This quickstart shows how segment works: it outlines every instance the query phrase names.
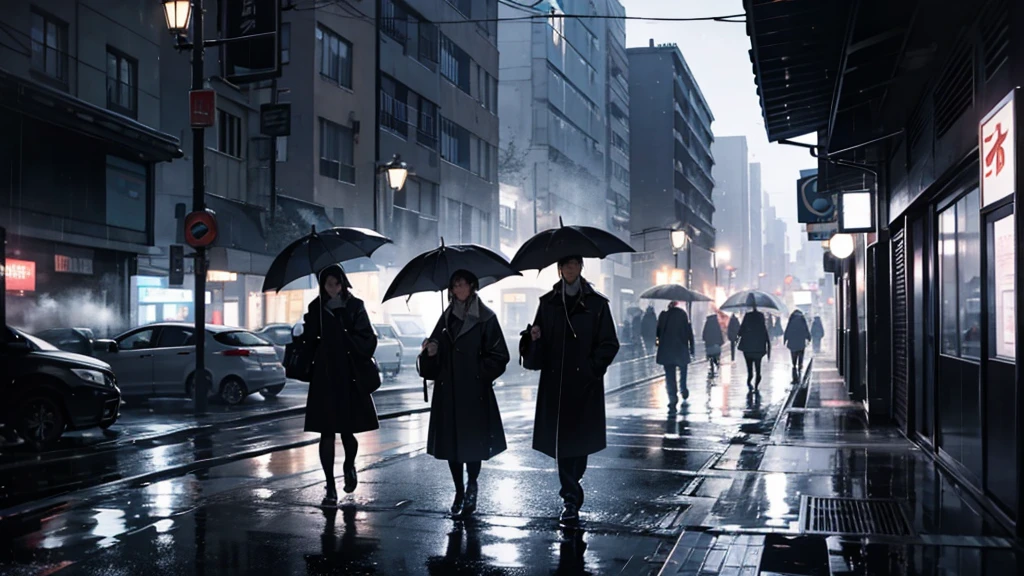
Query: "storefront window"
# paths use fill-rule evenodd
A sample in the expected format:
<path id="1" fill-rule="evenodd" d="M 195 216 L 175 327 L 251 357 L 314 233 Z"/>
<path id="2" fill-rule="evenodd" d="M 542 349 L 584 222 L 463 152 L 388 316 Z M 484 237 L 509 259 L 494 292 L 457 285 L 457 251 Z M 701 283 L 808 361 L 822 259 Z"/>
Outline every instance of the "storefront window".
<path id="1" fill-rule="evenodd" d="M 990 293 L 990 323 L 992 328 L 990 333 L 995 335 L 991 354 L 996 357 L 1011 360 L 1015 360 L 1015 337 L 1016 333 L 1015 300 L 1015 237 L 1013 215 L 1012 213 L 995 221 L 990 230 L 992 255 L 990 259 L 992 286 Z"/>
<path id="2" fill-rule="evenodd" d="M 939 214 L 939 239 L 941 295 L 941 352 L 947 355 L 968 358 L 981 358 L 981 258 L 979 200 L 979 194 L 976 189 Z"/>

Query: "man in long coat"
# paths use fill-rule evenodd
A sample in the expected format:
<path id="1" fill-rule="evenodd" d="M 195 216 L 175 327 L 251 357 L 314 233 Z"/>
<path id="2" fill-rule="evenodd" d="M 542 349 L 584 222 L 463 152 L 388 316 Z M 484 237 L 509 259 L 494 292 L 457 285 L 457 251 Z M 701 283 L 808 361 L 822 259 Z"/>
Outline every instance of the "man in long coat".
<path id="1" fill-rule="evenodd" d="M 537 399 L 533 448 L 556 459 L 561 483 L 560 495 L 565 503 L 560 522 L 568 524 L 578 521 L 585 493 L 580 483 L 586 469 L 588 456 L 606 448 L 604 389 L 604 374 L 618 352 L 619 345 L 607 298 L 597 292 L 582 276 L 582 257 L 574 256 L 562 260 L 557 264 L 561 278 L 551 291 L 541 296 L 535 320 L 521 343 L 524 368 L 541 371 Z"/>
<path id="2" fill-rule="evenodd" d="M 728 339 L 730 341 L 731 349 L 731 361 L 735 361 L 735 354 L 739 337 L 739 333 L 741 325 L 739 320 L 735 313 L 730 318 L 727 331 Z"/>
<path id="3" fill-rule="evenodd" d="M 668 309 L 659 316 L 657 332 L 658 346 L 656 362 L 664 367 L 666 376 L 666 385 L 669 398 L 669 410 L 674 413 L 677 408 L 679 390 L 685 402 L 688 398 L 687 375 L 688 366 L 695 351 L 694 336 L 692 326 L 686 313 L 676 302 L 671 302 Z M 677 385 L 677 369 L 680 373 L 679 380 Z"/>

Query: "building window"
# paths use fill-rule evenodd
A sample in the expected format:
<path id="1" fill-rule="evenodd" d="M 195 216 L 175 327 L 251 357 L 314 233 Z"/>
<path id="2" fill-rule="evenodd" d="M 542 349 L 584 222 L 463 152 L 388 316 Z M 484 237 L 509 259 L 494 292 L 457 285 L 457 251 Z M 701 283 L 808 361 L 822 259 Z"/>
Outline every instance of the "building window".
<path id="1" fill-rule="evenodd" d="M 426 147 L 432 150 L 436 150 L 438 145 L 438 134 L 437 105 L 421 97 L 419 98 L 420 108 L 418 112 L 417 133 L 417 142 Z"/>
<path id="2" fill-rule="evenodd" d="M 442 75 L 466 93 L 470 95 L 470 58 L 468 54 L 446 36 L 441 33 L 440 38 L 440 65 Z"/>
<path id="3" fill-rule="evenodd" d="M 410 95 L 408 88 L 388 77 L 382 75 L 381 79 L 380 108 L 380 123 L 381 127 L 404 138 L 408 138 L 408 129 L 411 117 L 415 122 L 415 110 L 410 116 L 410 109 L 407 103 Z"/>
<path id="4" fill-rule="evenodd" d="M 471 6 L 472 0 L 448 0 L 446 1 L 464 16 L 468 18 L 471 16 Z"/>
<path id="5" fill-rule="evenodd" d="M 242 142 L 241 121 L 239 117 L 227 112 L 223 110 L 218 110 L 218 135 L 217 150 L 225 154 L 238 158 L 242 158 Z"/>
<path id="6" fill-rule="evenodd" d="M 352 129 L 333 123 L 321 118 L 319 122 L 320 126 L 320 175 L 336 180 L 353 184 L 355 183 L 354 153 L 354 143 Z"/>
<path id="7" fill-rule="evenodd" d="M 989 317 L 990 333 L 995 341 L 990 344 L 990 356 L 1014 361 L 1016 354 L 1016 339 L 1017 327 L 1015 311 L 1016 251 L 1013 213 L 1009 213 L 991 222 L 989 226 L 989 276 L 990 280 L 989 297 Z"/>
<path id="8" fill-rule="evenodd" d="M 280 136 L 276 138 L 276 162 L 287 162 L 288 154 L 288 136 Z"/>
<path id="9" fill-rule="evenodd" d="M 418 57 L 419 61 L 434 70 L 438 62 L 438 29 L 436 25 L 425 20 L 421 20 L 417 23 L 418 35 Z"/>
<path id="10" fill-rule="evenodd" d="M 440 120 L 441 133 L 440 142 L 441 147 L 440 154 L 442 159 L 470 171 L 470 134 L 468 130 L 443 117 Z"/>
<path id="11" fill-rule="evenodd" d="M 67 48 L 68 28 L 67 24 L 51 16 L 33 11 L 31 23 L 31 62 L 32 68 L 64 83 L 68 82 L 68 61 Z"/>
<path id="12" fill-rule="evenodd" d="M 352 45 L 341 37 L 323 26 L 318 26 L 316 33 L 317 40 L 320 44 L 320 74 L 345 88 L 352 89 Z"/>
<path id="13" fill-rule="evenodd" d="M 286 64 L 290 63 L 290 40 L 291 24 L 287 22 L 281 24 L 280 51 L 280 60 L 281 64 Z"/>
<path id="14" fill-rule="evenodd" d="M 515 224 L 516 208 L 512 206 L 500 205 L 499 208 L 499 227 L 505 230 L 514 231 L 515 229 Z"/>
<path id="15" fill-rule="evenodd" d="M 480 66 L 476 66 L 477 74 L 477 90 L 476 99 L 482 107 L 493 113 L 497 113 L 497 83 L 495 79 Z"/>
<path id="16" fill-rule="evenodd" d="M 981 258 L 979 193 L 975 189 L 939 214 L 940 295 L 942 302 L 940 322 L 941 340 L 941 353 L 950 356 L 968 358 L 981 358 Z"/>
<path id="17" fill-rule="evenodd" d="M 108 47 L 107 52 L 107 65 L 106 69 L 107 77 L 106 91 L 107 95 L 107 107 L 134 118 L 137 114 L 137 61 L 119 52 Z"/>
<path id="18" fill-rule="evenodd" d="M 393 0 L 383 0 L 381 6 L 381 30 L 400 44 L 404 46 L 408 39 L 408 29 L 407 12 L 402 4 Z"/>
<path id="19" fill-rule="evenodd" d="M 139 231 L 147 231 L 147 189 L 148 175 L 146 166 L 107 154 L 106 161 L 106 222 L 109 226 Z"/>
<path id="20" fill-rule="evenodd" d="M 470 145 L 472 153 L 470 171 L 484 180 L 490 182 L 493 176 L 492 161 L 496 156 L 490 144 L 474 135 L 470 135 Z"/>

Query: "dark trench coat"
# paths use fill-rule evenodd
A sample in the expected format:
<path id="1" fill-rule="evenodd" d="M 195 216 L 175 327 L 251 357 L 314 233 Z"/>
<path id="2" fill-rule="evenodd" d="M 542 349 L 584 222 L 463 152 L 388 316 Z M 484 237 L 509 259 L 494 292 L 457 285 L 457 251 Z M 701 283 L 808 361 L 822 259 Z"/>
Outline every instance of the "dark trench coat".
<path id="1" fill-rule="evenodd" d="M 784 335 L 784 341 L 788 349 L 792 351 L 804 350 L 811 338 L 806 319 L 803 314 L 795 312 L 790 317 Z"/>
<path id="2" fill-rule="evenodd" d="M 377 339 L 364 305 L 360 299 L 350 296 L 344 307 L 333 312 L 320 306 L 321 299 L 318 295 L 309 305 L 304 318 L 303 339 L 317 347 L 315 351 L 305 414 L 305 431 L 325 433 L 359 433 L 378 429 L 379 425 L 374 403 L 370 395 L 360 391 L 356 385 L 351 364 L 351 355 L 373 357 L 377 344 Z"/>
<path id="3" fill-rule="evenodd" d="M 709 356 L 716 356 L 720 354 L 722 346 L 725 340 L 716 314 L 712 314 L 706 317 L 704 328 L 701 335 L 705 345 L 706 354 Z"/>
<path id="4" fill-rule="evenodd" d="M 504 373 L 510 357 L 500 325 L 493 311 L 477 300 L 478 316 L 468 314 L 463 322 L 454 318 L 449 306 L 438 321 L 430 337 L 438 343 L 438 353 L 431 358 L 424 350 L 420 355 L 418 364 L 421 377 L 434 381 L 427 441 L 427 453 L 438 459 L 460 462 L 478 462 L 490 458 L 506 450 L 506 442 L 498 405 L 493 389 L 494 381 Z M 458 328 L 458 332 L 453 334 L 450 327 Z"/>
<path id="5" fill-rule="evenodd" d="M 533 324 L 541 328 L 541 338 L 530 342 L 522 363 L 526 369 L 541 371 L 537 396 L 533 448 L 553 458 L 579 457 L 599 452 L 606 447 L 604 375 L 618 352 L 619 345 L 607 298 L 595 291 L 582 277 L 581 295 L 568 312 L 563 302 L 561 281 L 553 289 L 540 297 L 538 310 Z"/>
<path id="6" fill-rule="evenodd" d="M 731 342 L 735 342 L 739 339 L 739 335 L 741 324 L 737 317 L 734 315 L 730 317 L 727 331 L 728 333 L 728 338 Z"/>
<path id="7" fill-rule="evenodd" d="M 766 354 L 770 354 L 770 339 L 767 325 L 764 314 L 758 311 L 750 311 L 745 314 L 740 328 L 738 349 L 747 356 L 759 358 Z"/>
<path id="8" fill-rule="evenodd" d="M 687 314 L 682 308 L 672 307 L 662 313 L 659 318 L 657 330 L 658 344 L 656 362 L 663 366 L 685 366 L 689 364 L 695 348 L 693 329 Z"/>

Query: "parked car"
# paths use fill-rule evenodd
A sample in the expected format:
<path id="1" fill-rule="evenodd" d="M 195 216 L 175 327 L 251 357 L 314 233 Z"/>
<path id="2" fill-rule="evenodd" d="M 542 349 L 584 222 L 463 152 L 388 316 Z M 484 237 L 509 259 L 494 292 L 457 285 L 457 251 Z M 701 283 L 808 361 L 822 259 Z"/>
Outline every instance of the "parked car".
<path id="1" fill-rule="evenodd" d="M 5 325 L 0 338 L 0 375 L 5 398 L 4 407 L 0 412 L 0 422 L 16 430 L 18 434 L 28 442 L 41 446 L 54 442 L 66 431 L 99 427 L 105 429 L 116 422 L 120 414 L 121 394 L 110 365 L 88 356 L 62 351 L 46 341 Z"/>
<path id="2" fill-rule="evenodd" d="M 280 346 L 286 346 L 292 342 L 292 336 L 293 326 L 281 323 L 271 323 L 256 331 L 256 334 L 261 336 Z"/>
<path id="3" fill-rule="evenodd" d="M 194 395 L 194 327 L 190 324 L 169 322 L 152 324 L 133 329 L 107 342 L 106 349 L 96 355 L 112 366 L 124 395 L 148 397 Z M 251 332 L 236 328 L 212 325 L 208 325 L 206 331 L 206 368 L 212 376 L 210 393 L 229 405 L 238 405 L 249 395 L 258 392 L 267 399 L 277 396 L 285 386 L 285 372 L 274 346 L 265 339 Z"/>
<path id="4" fill-rule="evenodd" d="M 34 334 L 35 336 L 44 340 L 61 350 L 78 354 L 90 356 L 94 356 L 94 346 L 95 336 L 92 330 L 88 328 L 54 328 Z"/>
<path id="5" fill-rule="evenodd" d="M 383 375 L 392 378 L 397 377 L 401 371 L 401 367 L 403 362 L 403 345 L 395 336 L 394 332 L 391 326 L 387 324 L 374 324 L 378 340 L 375 357 Z"/>
<path id="6" fill-rule="evenodd" d="M 421 349 L 423 340 L 427 338 L 428 334 L 419 316 L 411 315 L 392 315 L 391 326 L 396 336 L 403 346 L 403 354 L 404 362 L 408 364 L 414 364 L 418 356 Z"/>

